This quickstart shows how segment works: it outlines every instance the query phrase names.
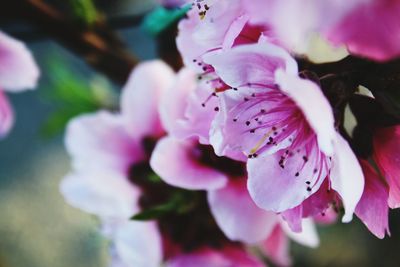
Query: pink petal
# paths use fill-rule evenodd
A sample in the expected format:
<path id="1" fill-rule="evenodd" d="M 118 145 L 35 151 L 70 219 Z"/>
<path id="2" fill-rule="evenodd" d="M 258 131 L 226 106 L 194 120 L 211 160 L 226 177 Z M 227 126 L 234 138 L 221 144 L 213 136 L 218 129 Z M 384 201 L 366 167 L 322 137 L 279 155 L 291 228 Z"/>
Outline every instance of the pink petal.
<path id="1" fill-rule="evenodd" d="M 242 15 L 238 17 L 232 22 L 232 23 L 225 36 L 224 43 L 223 41 L 222 47 L 225 49 L 230 49 L 234 44 L 236 39 L 240 34 L 245 27 L 246 24 L 249 18 L 247 15 Z"/>
<path id="2" fill-rule="evenodd" d="M 302 231 L 298 233 L 294 232 L 290 229 L 286 223 L 281 223 L 282 228 L 288 237 L 300 244 L 306 246 L 314 248 L 318 246 L 320 241 L 319 240 L 318 233 L 317 233 L 315 225 L 312 219 L 307 218 L 302 220 Z"/>
<path id="3" fill-rule="evenodd" d="M 284 152 L 282 150 L 272 155 L 268 155 L 264 152 L 256 158 L 250 159 L 247 164 L 248 176 L 248 188 L 251 196 L 257 205 L 263 209 L 280 212 L 296 207 L 318 190 L 327 173 L 327 169 L 321 165 L 317 167 L 320 172 L 314 172 L 315 166 L 311 163 L 317 162 L 321 155 L 315 144 L 309 152 L 307 165 L 302 158 L 295 154 L 287 160 L 283 168 L 279 163 Z"/>
<path id="4" fill-rule="evenodd" d="M 93 114 L 80 116 L 74 119 L 68 124 L 66 132 L 65 141 L 66 147 L 73 160 L 73 167 L 79 170 L 84 169 L 84 170 L 91 169 L 97 170 L 101 168 L 114 170 L 124 174 L 127 172 L 132 163 L 134 163 L 144 158 L 144 153 L 137 140 L 133 139 L 127 132 L 119 115 L 115 115 L 104 111 L 101 111 Z"/>
<path id="5" fill-rule="evenodd" d="M 162 95 L 159 107 L 159 111 L 161 120 L 163 126 L 169 134 L 174 134 L 175 130 L 179 132 L 180 124 L 178 123 L 180 120 L 184 120 L 186 107 L 187 107 L 188 97 L 191 92 L 195 90 L 197 84 L 196 81 L 196 76 L 194 72 L 189 69 L 183 68 L 178 74 L 171 87 L 164 91 Z"/>
<path id="6" fill-rule="evenodd" d="M 345 209 L 345 213 L 342 219 L 342 222 L 350 222 L 352 219 L 354 211 L 360 199 L 364 189 L 364 175 L 357 159 L 346 140 L 345 141 L 338 133 L 335 145 L 335 151 L 332 163 L 332 167 L 330 175 L 331 187 L 340 195 Z"/>
<path id="7" fill-rule="evenodd" d="M 215 109 L 218 105 L 217 97 L 213 96 L 214 88 L 205 81 L 197 82 L 196 76 L 190 69 L 181 69 L 173 86 L 163 94 L 160 106 L 160 114 L 163 125 L 170 135 L 180 139 L 195 137 L 199 138 L 200 143 L 205 144 L 209 144 L 209 132 L 211 125 L 216 113 Z"/>
<path id="8" fill-rule="evenodd" d="M 329 39 L 338 45 L 346 44 L 348 49 L 351 53 L 371 58 L 380 61 L 389 60 L 394 58 L 400 56 L 400 22 L 399 18 L 400 10 L 400 2 L 389 0 L 372 0 L 361 4 L 355 8 L 346 16 L 332 29 L 328 33 Z"/>
<path id="9" fill-rule="evenodd" d="M 238 247 L 226 247 L 221 250 L 213 250 L 205 248 L 191 253 L 185 254 L 180 255 L 172 259 L 167 263 L 166 267 L 224 267 L 231 266 L 262 267 L 266 266 L 260 261 L 246 252 L 246 251 Z"/>
<path id="10" fill-rule="evenodd" d="M 208 200 L 212 214 L 220 228 L 231 241 L 240 241 L 248 243 L 252 243 L 259 242 L 267 238 L 277 223 L 278 218 L 275 213 L 265 211 L 256 206 L 252 199 L 250 197 L 246 187 L 246 179 L 242 178 L 236 178 L 235 180 L 231 180 L 225 187 L 217 190 L 208 191 Z"/>
<path id="11" fill-rule="evenodd" d="M 0 90 L 0 138 L 2 138 L 8 134 L 10 130 L 14 123 L 14 113 L 12 108 L 7 97 L 4 93 L 4 92 Z"/>
<path id="12" fill-rule="evenodd" d="M 111 253 L 112 257 L 111 262 L 111 267 L 161 267 L 163 254 L 161 238 L 157 226 L 154 222 L 142 222 L 130 221 L 122 221 L 116 224 L 115 223 L 111 225 L 112 231 L 109 236 L 112 242 Z"/>
<path id="13" fill-rule="evenodd" d="M 388 202 L 390 208 L 396 208 L 400 207 L 400 178 L 399 180 L 400 172 L 400 126 L 391 127 L 380 129 L 375 133 L 374 140 L 374 154 L 373 156 L 378 165 L 386 179 L 389 189 L 389 198 Z"/>
<path id="14" fill-rule="evenodd" d="M 268 239 L 263 242 L 260 247 L 264 254 L 271 260 L 276 264 L 283 267 L 290 266 L 292 261 L 291 260 L 289 248 L 290 243 L 288 238 L 285 233 L 279 225 L 277 225 L 272 232 L 268 238 Z"/>
<path id="15" fill-rule="evenodd" d="M 297 233 L 302 231 L 302 227 L 303 211 L 302 205 L 300 205 L 298 206 L 293 208 L 285 211 L 281 213 L 281 215 L 284 221 L 286 221 L 287 224 L 292 231 Z"/>
<path id="16" fill-rule="evenodd" d="M 267 23 L 270 19 L 272 11 L 273 5 L 278 1 L 274 0 L 252 0 L 252 1 L 245 5 L 246 13 L 250 14 L 250 22 L 253 24 L 263 24 Z M 266 7 L 268 7 L 268 10 L 266 10 Z"/>
<path id="17" fill-rule="evenodd" d="M 121 100 L 121 112 L 128 132 L 133 136 L 137 138 L 142 138 L 146 136 L 160 136 L 163 132 L 158 112 L 158 107 L 161 95 L 172 83 L 175 76 L 171 68 L 163 62 L 158 60 L 147 62 L 139 65 L 134 69 L 122 91 Z"/>
<path id="18" fill-rule="evenodd" d="M 337 222 L 338 217 L 338 213 L 336 212 L 334 208 L 330 207 L 329 208 L 325 210 L 323 214 L 315 215 L 313 218 L 315 222 L 319 225 L 329 225 L 334 223 Z"/>
<path id="19" fill-rule="evenodd" d="M 39 76 L 39 69 L 30 52 L 24 44 L 0 31 L 0 86 L 6 90 L 15 92 L 36 87 Z"/>
<path id="20" fill-rule="evenodd" d="M 226 42 L 231 43 L 235 36 L 240 30 L 240 26 L 243 26 L 243 23 L 235 23 L 236 19 L 241 16 L 243 12 L 241 4 L 241 0 L 227 0 L 211 1 L 201 1 L 200 3 L 204 8 L 204 4 L 208 5 L 209 9 L 203 19 L 200 18 L 198 7 L 194 6 L 191 11 L 188 12 L 188 19 L 183 19 L 179 25 L 179 33 L 177 39 L 177 46 L 183 58 L 185 65 L 190 67 L 198 72 L 202 72 L 202 65 L 198 65 L 202 60 L 201 58 L 206 52 L 222 48 L 225 38 L 231 41 Z M 231 26 L 234 30 L 230 30 Z"/>
<path id="21" fill-rule="evenodd" d="M 291 75 L 286 73 L 282 70 L 278 70 L 275 75 L 276 79 L 276 83 L 280 86 L 281 91 L 288 95 L 297 105 L 301 110 L 310 125 L 316 134 L 318 139 L 318 145 L 323 152 L 328 155 L 333 153 L 333 143 L 336 136 L 336 132 L 334 128 L 334 119 L 331 106 L 319 87 L 313 81 L 302 79 L 296 75 Z M 309 104 L 311 100 L 312 105 Z"/>
<path id="22" fill-rule="evenodd" d="M 274 74 L 276 70 L 281 68 L 294 75 L 297 74 L 297 63 L 285 50 L 275 45 L 267 43 L 259 43 L 257 44 L 243 45 L 224 51 L 211 52 L 204 56 L 204 61 L 214 67 L 216 72 L 226 84 L 232 87 L 238 87 L 245 86 L 249 83 L 255 84 L 272 85 L 276 84 Z"/>
<path id="23" fill-rule="evenodd" d="M 388 201 L 388 190 L 385 183 L 381 179 L 378 174 L 368 162 L 364 160 L 361 160 L 360 163 L 363 169 L 365 176 L 365 188 L 361 198 L 356 208 L 355 213 L 368 228 L 371 232 L 379 238 L 383 239 L 385 236 L 385 231 L 390 235 L 388 222 L 389 208 L 387 203 Z"/>
<path id="24" fill-rule="evenodd" d="M 228 156 L 232 157 L 236 152 L 236 159 L 240 161 L 240 156 L 252 154 L 252 150 L 260 144 L 260 140 L 265 140 L 265 131 L 261 129 L 251 132 L 251 129 L 258 128 L 257 121 L 254 120 L 254 116 L 262 110 L 274 109 L 273 103 L 267 101 L 268 98 L 252 97 L 252 93 L 260 93 L 256 90 L 251 88 L 243 88 L 237 91 L 233 90 L 227 91 L 219 95 L 219 110 L 212 123 L 210 131 L 210 142 L 214 149 L 216 154 L 222 156 Z M 288 142 L 283 141 L 275 146 L 268 147 L 268 153 L 271 154 L 291 144 Z M 263 116 L 262 120 L 266 122 L 271 121 L 278 121 L 282 119 L 275 114 L 269 114 L 267 111 Z M 248 99 L 244 105 L 243 99 Z M 265 92 L 271 89 L 265 88 Z M 279 105 L 275 108 L 281 108 Z"/>
<path id="25" fill-rule="evenodd" d="M 153 170 L 166 182 L 171 185 L 193 190 L 209 190 L 221 188 L 227 183 L 227 177 L 222 173 L 212 168 L 201 164 L 199 156 L 200 152 L 196 146 L 196 142 L 190 141 L 191 140 L 181 141 L 177 140 L 171 137 L 164 137 L 157 143 L 150 160 L 150 164 Z"/>
<path id="26" fill-rule="evenodd" d="M 290 50 L 301 54 L 306 52 L 310 39 L 314 35 L 326 31 L 336 24 L 342 18 L 357 7 L 361 3 L 366 2 L 370 0 L 355 0 L 351 1 L 339 0 L 328 0 L 324 1 L 314 0 L 254 0 L 246 6 L 250 15 L 252 23 L 261 24 L 271 27 L 278 38 L 283 45 Z M 265 7 L 269 7 L 266 12 Z"/>
<path id="27" fill-rule="evenodd" d="M 76 172 L 67 175 L 60 184 L 60 190 L 64 197 L 67 203 L 86 212 L 105 217 L 124 218 L 122 219 L 128 218 L 139 211 L 138 202 L 139 195 L 140 193 L 138 189 L 131 185 L 126 177 L 118 173 L 103 169 L 98 171 Z"/>
<path id="28" fill-rule="evenodd" d="M 325 179 L 323 183 L 317 192 L 303 202 L 302 205 L 303 217 L 309 217 L 320 216 L 324 217 L 332 214 L 326 214 L 329 207 L 333 202 L 337 202 L 337 193 L 330 189 L 329 180 Z"/>
<path id="29" fill-rule="evenodd" d="M 329 179 L 324 179 L 324 181 L 318 190 L 308 198 L 303 201 L 300 205 L 296 207 L 281 213 L 282 217 L 287 223 L 290 229 L 294 232 L 301 232 L 302 228 L 302 222 L 304 218 L 312 217 L 316 222 L 325 224 L 329 224 L 334 222 L 337 218 L 337 214 L 331 206 L 333 202 L 338 203 L 338 198 L 336 192 L 330 189 L 329 183 Z"/>

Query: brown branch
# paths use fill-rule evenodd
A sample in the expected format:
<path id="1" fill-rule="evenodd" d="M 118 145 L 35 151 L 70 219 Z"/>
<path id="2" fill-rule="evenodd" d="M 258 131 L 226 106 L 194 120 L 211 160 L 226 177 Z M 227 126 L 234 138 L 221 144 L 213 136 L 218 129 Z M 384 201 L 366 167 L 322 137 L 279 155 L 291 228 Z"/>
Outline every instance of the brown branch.
<path id="1" fill-rule="evenodd" d="M 10 16 L 25 20 L 37 26 L 44 32 L 55 39 L 61 44 L 78 55 L 82 58 L 97 71 L 101 72 L 117 83 L 122 84 L 126 81 L 132 69 L 139 61 L 124 47 L 123 43 L 117 35 L 103 23 L 99 23 L 90 28 L 86 28 L 75 21 L 69 18 L 55 8 L 40 0 L 14 0 L 8 2 L 0 11 L 0 16 Z"/>

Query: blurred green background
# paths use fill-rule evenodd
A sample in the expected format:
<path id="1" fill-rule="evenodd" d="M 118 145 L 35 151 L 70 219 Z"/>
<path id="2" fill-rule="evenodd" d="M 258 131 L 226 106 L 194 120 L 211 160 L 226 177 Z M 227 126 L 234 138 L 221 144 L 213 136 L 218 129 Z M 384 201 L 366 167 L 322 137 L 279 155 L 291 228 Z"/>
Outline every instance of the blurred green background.
<path id="1" fill-rule="evenodd" d="M 65 110 L 56 99 L 60 97 L 59 93 L 67 88 L 86 90 L 82 98 L 93 93 L 100 97 L 88 110 L 95 109 L 97 104 L 113 105 L 118 91 L 106 78 L 94 72 L 80 59 L 49 39 L 40 38 L 27 41 L 43 71 L 38 90 L 10 96 L 17 115 L 16 125 L 8 138 L 0 142 L 0 267 L 95 267 L 108 266 L 107 243 L 96 231 L 97 223 L 96 219 L 65 204 L 58 190 L 58 184 L 69 168 L 69 160 L 63 147 L 63 136 L 51 127 L 63 120 L 63 112 L 82 112 L 86 109 Z M 317 249 L 306 248 L 293 244 L 292 250 L 295 266 L 400 266 L 400 241 L 399 212 L 394 211 L 390 219 L 392 237 L 380 240 L 371 235 L 365 227 L 356 219 L 350 224 L 342 224 L 320 227 L 321 246 Z M 155 43 L 151 36 L 137 27 L 129 27 L 118 31 L 131 49 L 142 60 L 156 58 Z M 100 1 L 112 16 L 129 15 L 148 11 L 153 5 L 153 1 Z M 0 28 L 12 33 L 21 29 L 20 25 L 13 23 L 1 23 Z"/>

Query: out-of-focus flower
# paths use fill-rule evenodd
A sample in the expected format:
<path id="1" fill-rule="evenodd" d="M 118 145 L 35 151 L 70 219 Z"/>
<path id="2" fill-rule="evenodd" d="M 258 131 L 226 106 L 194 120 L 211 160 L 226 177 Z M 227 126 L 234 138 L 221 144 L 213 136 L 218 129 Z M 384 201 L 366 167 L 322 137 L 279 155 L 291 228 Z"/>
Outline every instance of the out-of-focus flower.
<path id="1" fill-rule="evenodd" d="M 211 142 L 218 155 L 224 155 L 227 149 L 240 151 L 246 154 L 249 159 L 247 166 L 249 178 L 248 187 L 251 195 L 257 205 L 267 210 L 281 212 L 297 206 L 317 191 L 326 178 L 330 180 L 329 186 L 340 194 L 346 210 L 343 221 L 349 222 L 362 193 L 364 184 L 363 174 L 356 158 L 346 141 L 334 130 L 334 120 L 330 106 L 318 86 L 312 81 L 299 78 L 297 74 L 297 63 L 286 51 L 274 45 L 261 42 L 257 44 L 245 45 L 227 50 L 207 54 L 204 61 L 213 66 L 217 74 L 230 88 L 219 95 L 220 109 L 211 129 Z"/>
<path id="2" fill-rule="evenodd" d="M 312 0 L 256 0 L 247 3 L 245 7 L 250 18 L 250 23 L 257 25 L 264 25 L 272 28 L 277 37 L 286 48 L 300 54 L 306 52 L 311 38 L 316 34 L 323 36 L 337 46 L 345 45 L 352 54 L 360 55 L 377 60 L 388 60 L 400 55 L 399 42 L 400 23 L 397 18 L 400 11 L 400 5 L 398 1 L 384 0 L 357 0 L 353 1 L 333 0 L 324 1 Z"/>
<path id="3" fill-rule="evenodd" d="M 140 188 L 129 180 L 133 173 L 132 166 L 140 163 L 148 158 L 146 147 L 148 139 L 159 137 L 163 132 L 157 111 L 158 97 L 164 89 L 168 86 L 174 75 L 171 69 L 162 62 L 156 61 L 142 64 L 134 70 L 123 90 L 121 98 L 121 113 L 115 114 L 104 111 L 100 111 L 94 114 L 80 116 L 69 123 L 66 135 L 66 146 L 69 153 L 72 157 L 73 171 L 61 182 L 61 191 L 68 203 L 85 211 L 99 216 L 103 222 L 105 234 L 113 240 L 112 251 L 113 259 L 112 266 L 159 266 L 162 260 L 162 250 L 161 237 L 155 224 L 151 222 L 141 222 L 129 221 L 129 217 L 140 211 L 139 199 L 142 193 Z"/>
<path id="4" fill-rule="evenodd" d="M 381 61 L 389 60 L 400 56 L 400 48 L 398 44 L 400 43 L 400 23 L 399 19 L 400 9 L 400 2 L 389 0 L 363 0 L 357 5 L 332 28 L 328 30 L 327 38 L 337 45 L 345 44 L 351 53 L 362 56 Z M 346 5 L 350 4 L 347 0 Z"/>
<path id="5" fill-rule="evenodd" d="M 20 92 L 27 89 L 35 89 L 39 76 L 39 69 L 34 60 L 31 54 L 24 44 L 0 31 L 0 89 L 9 92 Z M 8 133 L 13 124 L 14 118 L 12 109 L 5 94 L 0 91 L 0 137 L 2 137 Z"/>
<path id="6" fill-rule="evenodd" d="M 250 23 L 257 25 L 266 25 L 272 28 L 277 37 L 286 48 L 300 54 L 306 52 L 310 40 L 315 33 L 323 33 L 338 22 L 341 18 L 350 12 L 358 4 L 367 0 L 356 0 L 351 2 L 340 0 L 330 0 L 326 1 L 310 0 L 300 1 L 302 0 L 282 0 L 255 0 L 245 6 L 250 17 Z"/>

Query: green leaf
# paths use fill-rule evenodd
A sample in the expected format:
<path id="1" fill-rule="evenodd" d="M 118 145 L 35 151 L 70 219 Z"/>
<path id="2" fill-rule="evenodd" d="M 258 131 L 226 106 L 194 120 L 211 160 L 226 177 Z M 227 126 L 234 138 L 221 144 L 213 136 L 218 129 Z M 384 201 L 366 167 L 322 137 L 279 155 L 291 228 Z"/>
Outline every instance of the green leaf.
<path id="1" fill-rule="evenodd" d="M 200 200 L 199 192 L 176 189 L 171 198 L 164 203 L 147 209 L 131 217 L 131 220 L 135 220 L 144 221 L 157 219 L 167 214 L 175 213 L 176 214 L 183 214 L 188 212 L 194 209 L 197 205 Z"/>
<path id="2" fill-rule="evenodd" d="M 162 180 L 157 174 L 153 173 L 151 173 L 151 174 L 147 176 L 148 180 L 152 182 L 153 183 L 158 183 L 162 182 Z"/>
<path id="3" fill-rule="evenodd" d="M 182 201 L 182 197 L 180 194 L 176 194 L 167 202 L 162 204 L 145 210 L 131 217 L 131 220 L 135 220 L 144 221 L 156 219 L 160 217 L 177 209 L 179 205 Z"/>
<path id="4" fill-rule="evenodd" d="M 92 25 L 97 21 L 98 17 L 98 13 L 96 8 L 92 0 L 69 0 L 69 3 L 73 12 L 74 16 L 87 26 L 91 26 Z"/>
<path id="5" fill-rule="evenodd" d="M 144 20 L 142 24 L 143 29 L 147 32 L 154 36 L 158 35 L 160 33 L 166 29 L 175 22 L 184 16 L 190 8 L 190 4 L 186 6 L 179 9 L 167 9 L 163 7 L 159 7 L 154 10 L 147 15 Z"/>

